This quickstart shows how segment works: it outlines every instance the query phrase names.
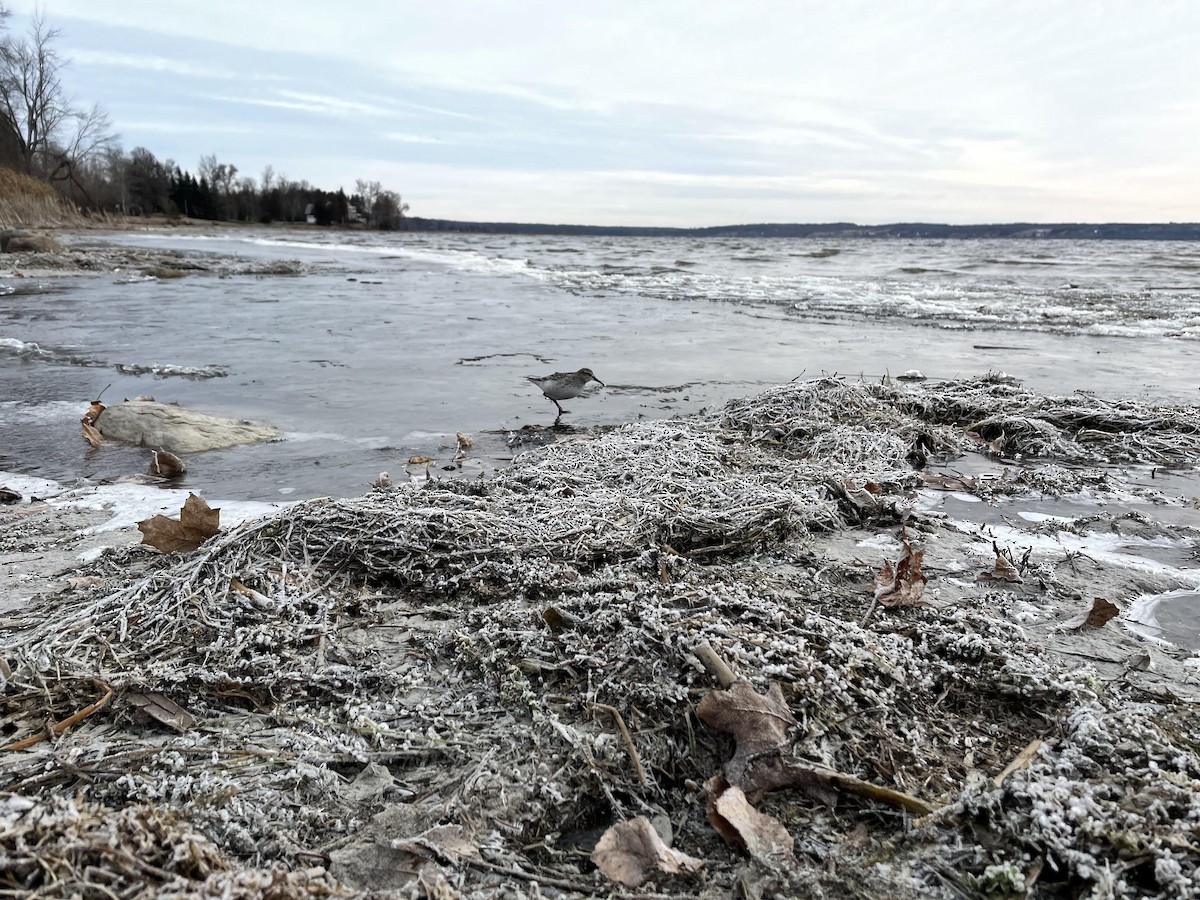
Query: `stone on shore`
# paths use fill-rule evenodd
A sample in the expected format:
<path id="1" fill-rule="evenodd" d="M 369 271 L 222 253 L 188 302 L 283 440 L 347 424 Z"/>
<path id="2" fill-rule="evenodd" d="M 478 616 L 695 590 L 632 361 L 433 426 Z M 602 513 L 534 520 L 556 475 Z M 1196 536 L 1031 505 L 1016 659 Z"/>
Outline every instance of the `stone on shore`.
<path id="1" fill-rule="evenodd" d="M 106 407 L 95 423 L 104 438 L 181 453 L 191 453 L 225 448 L 237 445 L 272 441 L 279 439 L 279 430 L 271 426 L 256 424 L 248 421 L 212 416 L 177 406 L 150 401 L 132 401 Z"/>

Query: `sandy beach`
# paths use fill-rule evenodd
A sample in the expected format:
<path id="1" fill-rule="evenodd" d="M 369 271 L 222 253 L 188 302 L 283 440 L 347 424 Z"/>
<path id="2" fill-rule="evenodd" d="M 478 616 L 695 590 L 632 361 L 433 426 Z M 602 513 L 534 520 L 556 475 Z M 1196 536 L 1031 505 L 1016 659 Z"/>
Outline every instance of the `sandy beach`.
<path id="1" fill-rule="evenodd" d="M 1200 881 L 1199 647 L 1162 639 L 1145 598 L 1198 590 L 1194 476 L 1200 408 L 1035 392 L 1000 374 L 980 377 L 935 383 L 831 377 L 799 379 L 688 417 L 546 433 L 558 439 L 480 477 L 432 477 L 354 496 L 278 504 L 224 504 L 221 532 L 191 552 L 168 555 L 141 544 L 136 522 L 157 512 L 177 517 L 188 492 L 137 482 L 70 486 L 10 477 L 19 501 L 0 507 L 3 680 L 0 834 L 10 885 L 55 895 L 264 896 L 461 896 L 1190 897 Z M 6 272 L 85 272 L 98 251 L 104 266 L 181 267 L 170 251 L 76 249 L 0 262 Z M 255 264 L 213 257 L 209 274 Z"/>

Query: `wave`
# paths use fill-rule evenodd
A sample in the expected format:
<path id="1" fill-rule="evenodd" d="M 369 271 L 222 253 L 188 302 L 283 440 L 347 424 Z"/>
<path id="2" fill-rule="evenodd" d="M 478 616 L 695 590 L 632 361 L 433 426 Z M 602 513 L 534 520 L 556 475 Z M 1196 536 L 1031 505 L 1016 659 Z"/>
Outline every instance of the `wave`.
<path id="1" fill-rule="evenodd" d="M 225 377 L 230 373 L 228 367 L 222 365 L 190 366 L 171 364 L 144 364 L 109 361 L 90 357 L 66 350 L 43 347 L 35 342 L 11 338 L 0 337 L 0 357 L 7 356 L 25 360 L 85 368 L 111 368 L 122 374 L 139 376 L 150 375 L 157 379 L 178 377 L 192 380 Z"/>

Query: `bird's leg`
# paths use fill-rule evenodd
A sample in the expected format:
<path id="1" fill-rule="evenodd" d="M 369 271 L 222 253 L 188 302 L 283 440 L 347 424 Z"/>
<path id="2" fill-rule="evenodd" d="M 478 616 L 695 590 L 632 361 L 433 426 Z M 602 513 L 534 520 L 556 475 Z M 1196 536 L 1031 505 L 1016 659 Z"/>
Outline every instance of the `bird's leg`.
<path id="1" fill-rule="evenodd" d="M 550 398 L 555 405 L 558 411 L 558 416 L 560 417 L 569 411 L 563 409 L 556 399 Z"/>

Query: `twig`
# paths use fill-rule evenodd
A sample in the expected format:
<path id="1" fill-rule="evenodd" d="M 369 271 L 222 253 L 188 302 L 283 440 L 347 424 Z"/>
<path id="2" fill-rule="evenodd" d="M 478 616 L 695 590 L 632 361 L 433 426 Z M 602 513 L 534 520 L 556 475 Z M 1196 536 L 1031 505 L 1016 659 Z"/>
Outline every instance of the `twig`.
<path id="1" fill-rule="evenodd" d="M 606 712 L 612 716 L 622 735 L 636 771 L 639 781 L 643 788 L 648 787 L 648 780 L 635 746 L 621 714 L 615 707 L 593 701 L 588 701 L 589 708 Z"/>
<path id="2" fill-rule="evenodd" d="M 1022 749 L 1012 761 L 998 774 L 993 779 L 994 786 L 1000 787 L 1006 778 L 1014 772 L 1027 766 L 1033 759 L 1044 743 L 1043 739 L 1034 739 Z"/>
<path id="3" fill-rule="evenodd" d="M 0 751 L 13 751 L 26 749 L 48 738 L 60 735 L 67 729 L 83 720 L 105 706 L 113 695 L 113 689 L 105 683 L 98 680 L 93 680 L 93 684 L 107 693 L 99 700 L 58 723 L 36 734 L 0 747 Z"/>

